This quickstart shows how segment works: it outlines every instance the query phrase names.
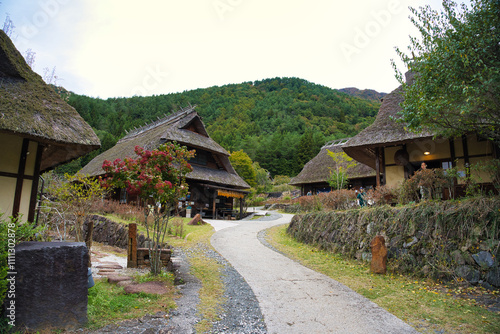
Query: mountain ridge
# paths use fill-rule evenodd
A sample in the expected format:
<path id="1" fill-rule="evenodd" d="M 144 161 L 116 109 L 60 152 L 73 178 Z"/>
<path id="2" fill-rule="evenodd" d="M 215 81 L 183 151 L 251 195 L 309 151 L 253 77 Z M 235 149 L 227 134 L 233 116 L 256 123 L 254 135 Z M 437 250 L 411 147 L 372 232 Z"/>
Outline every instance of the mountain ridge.
<path id="1" fill-rule="evenodd" d="M 197 105 L 196 109 L 202 118 L 210 136 L 223 147 L 230 152 L 242 150 L 273 175 L 296 175 L 302 168 L 307 159 L 314 157 L 327 140 L 351 137 L 372 123 L 380 106 L 380 101 L 372 100 L 350 95 L 357 91 L 349 90 L 345 92 L 293 77 L 276 77 L 261 80 L 196 89 L 179 93 L 139 97 L 100 99 L 72 93 L 66 93 L 67 100 L 95 130 L 102 142 L 102 149 L 73 163 L 69 171 L 77 170 L 97 154 L 113 146 L 127 131 L 153 121 L 167 113 L 189 104 Z"/>

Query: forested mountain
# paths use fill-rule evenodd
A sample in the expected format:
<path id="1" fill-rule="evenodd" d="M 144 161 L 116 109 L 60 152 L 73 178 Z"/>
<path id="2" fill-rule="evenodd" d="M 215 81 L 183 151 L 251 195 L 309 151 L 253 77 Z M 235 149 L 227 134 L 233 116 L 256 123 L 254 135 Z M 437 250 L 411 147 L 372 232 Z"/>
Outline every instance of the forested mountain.
<path id="1" fill-rule="evenodd" d="M 297 78 L 275 78 L 258 81 L 199 89 L 172 94 L 144 97 L 98 99 L 70 93 L 68 101 L 95 130 L 102 142 L 101 150 L 63 167 L 60 171 L 75 171 L 85 164 L 98 153 L 109 148 L 129 130 L 143 125 L 188 104 L 197 105 L 196 109 L 202 118 L 211 137 L 229 151 L 244 150 L 251 158 L 274 175 L 296 175 L 307 161 L 317 154 L 326 141 L 352 136 L 372 123 L 380 105 L 379 102 L 353 97 L 341 92 Z"/>
<path id="2" fill-rule="evenodd" d="M 387 93 L 380 93 L 374 90 L 368 89 L 361 90 L 357 88 L 353 87 L 349 87 L 347 88 L 339 89 L 339 91 L 348 94 L 348 95 L 357 97 L 368 100 L 379 102 L 386 94 Z"/>

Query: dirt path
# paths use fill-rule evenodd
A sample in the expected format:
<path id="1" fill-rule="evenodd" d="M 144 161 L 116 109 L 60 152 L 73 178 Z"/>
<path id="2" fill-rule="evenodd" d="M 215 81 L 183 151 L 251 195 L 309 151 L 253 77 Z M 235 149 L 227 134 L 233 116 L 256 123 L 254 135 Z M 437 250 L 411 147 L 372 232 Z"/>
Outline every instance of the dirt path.
<path id="1" fill-rule="evenodd" d="M 414 329 L 396 317 L 345 286 L 326 276 L 311 270 L 264 246 L 258 239 L 258 232 L 269 227 L 287 223 L 291 220 L 292 215 L 284 215 L 274 220 L 252 220 L 229 224 L 217 221 L 208 221 L 217 230 L 211 240 L 213 246 L 246 280 L 256 295 L 269 333 L 412 333 L 417 333 Z"/>

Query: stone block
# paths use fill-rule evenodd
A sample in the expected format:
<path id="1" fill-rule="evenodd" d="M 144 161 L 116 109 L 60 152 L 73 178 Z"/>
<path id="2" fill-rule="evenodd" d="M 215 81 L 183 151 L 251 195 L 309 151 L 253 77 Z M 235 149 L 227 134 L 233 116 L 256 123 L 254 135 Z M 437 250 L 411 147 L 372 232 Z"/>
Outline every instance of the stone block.
<path id="1" fill-rule="evenodd" d="M 460 266 L 455 269 L 455 273 L 460 277 L 464 279 L 470 283 L 475 285 L 479 282 L 480 278 L 480 272 L 467 265 L 462 265 L 464 266 Z"/>
<path id="2" fill-rule="evenodd" d="M 87 322 L 88 282 L 88 263 L 89 259 L 87 247 L 84 242 L 23 242 L 16 246 L 15 251 L 15 294 L 14 298 L 6 298 L 5 305 L 15 305 L 15 321 L 16 329 L 25 327 L 35 331 L 48 328 L 56 329 L 75 329 L 83 326 Z"/>
<path id="3" fill-rule="evenodd" d="M 500 287 L 500 269 L 499 267 L 495 267 L 487 273 L 486 278 L 487 282 L 492 285 L 498 288 Z"/>
<path id="4" fill-rule="evenodd" d="M 207 223 L 203 221 L 201 216 L 200 214 L 196 214 L 194 218 L 192 218 L 188 224 L 189 225 L 203 225 Z"/>
<path id="5" fill-rule="evenodd" d="M 490 252 L 484 251 L 480 251 L 479 253 L 471 255 L 476 262 L 483 270 L 486 269 L 493 267 L 494 264 L 494 260 Z"/>

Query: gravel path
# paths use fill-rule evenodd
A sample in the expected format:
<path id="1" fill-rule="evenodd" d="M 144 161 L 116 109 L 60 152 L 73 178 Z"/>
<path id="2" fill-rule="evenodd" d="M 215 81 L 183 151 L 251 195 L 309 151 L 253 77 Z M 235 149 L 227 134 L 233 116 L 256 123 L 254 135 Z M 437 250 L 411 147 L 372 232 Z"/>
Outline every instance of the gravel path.
<path id="1" fill-rule="evenodd" d="M 258 232 L 273 226 L 288 223 L 293 215 L 283 215 L 279 217 L 265 216 L 257 220 L 239 222 L 234 226 L 220 229 L 212 236 L 211 243 L 218 252 L 227 259 L 246 280 L 255 293 L 264 316 L 267 329 L 269 333 L 378 333 L 417 333 L 414 329 L 396 317 L 345 286 L 326 276 L 313 271 L 266 247 L 258 239 Z M 213 221 L 207 221 L 212 224 L 218 224 Z"/>
<path id="2" fill-rule="evenodd" d="M 252 290 L 248 284 L 240 274 L 218 253 L 211 250 L 207 250 L 206 254 L 216 260 L 225 267 L 222 272 L 224 284 L 226 289 L 224 295 L 226 302 L 223 306 L 224 311 L 220 314 L 221 320 L 213 324 L 213 329 L 208 333 L 232 333 L 236 334 L 247 333 L 253 333 L 258 334 L 267 332 L 264 320 L 257 300 Z"/>
<path id="3" fill-rule="evenodd" d="M 223 266 L 222 275 L 225 287 L 223 311 L 220 315 L 221 320 L 214 323 L 210 333 L 242 334 L 247 333 L 369 333 L 414 333 L 414 330 L 403 322 L 341 284 L 306 268 L 276 252 L 265 240 L 265 228 L 284 223 L 290 216 L 271 213 L 251 220 L 235 222 L 221 221 L 208 221 L 217 231 L 212 238 L 212 243 L 217 251 L 207 247 L 197 250 L 214 259 Z M 106 333 L 129 334 L 195 334 L 194 326 L 200 319 L 197 313 L 198 294 L 201 284 L 195 277 L 189 274 L 189 255 L 176 248 L 173 259 L 176 275 L 182 283 L 178 286 L 181 291 L 181 297 L 175 301 L 179 307 L 167 314 L 163 312 L 107 326 L 99 330 L 85 333 L 100 334 Z"/>

